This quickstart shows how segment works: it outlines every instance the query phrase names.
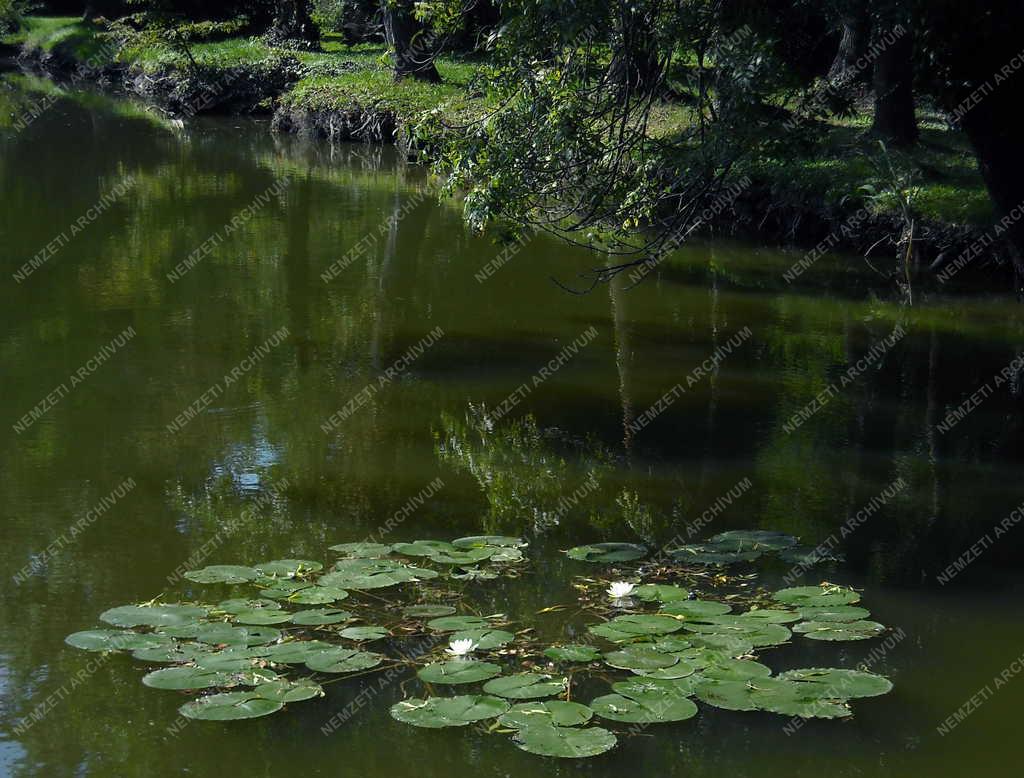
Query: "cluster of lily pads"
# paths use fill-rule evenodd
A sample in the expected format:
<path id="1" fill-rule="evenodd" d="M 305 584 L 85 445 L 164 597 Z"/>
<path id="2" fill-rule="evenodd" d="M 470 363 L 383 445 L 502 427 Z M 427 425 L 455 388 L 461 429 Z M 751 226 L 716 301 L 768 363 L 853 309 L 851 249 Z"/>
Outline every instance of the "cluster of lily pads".
<path id="1" fill-rule="evenodd" d="M 391 544 L 349 543 L 331 547 L 341 557 L 328 569 L 312 560 L 281 560 L 249 566 L 217 565 L 186 573 L 187 580 L 203 585 L 256 587 L 257 592 L 208 605 L 151 603 L 114 608 L 101 614 L 101 620 L 119 629 L 92 630 L 68 636 L 67 643 L 91 651 L 130 651 L 135 658 L 159 667 L 142 679 L 150 687 L 205 693 L 181 706 L 180 714 L 193 719 L 222 720 L 257 718 L 323 694 L 324 676 L 351 677 L 403 664 L 414 666 L 427 694 L 399 702 L 390 709 L 393 719 L 422 728 L 464 727 L 482 722 L 488 731 L 508 733 L 519 748 L 540 755 L 569 758 L 595 756 L 616 746 L 615 726 L 685 721 L 699 713 L 695 700 L 714 707 L 813 718 L 837 718 L 851 715 L 849 700 L 886 694 L 893 686 L 882 676 L 855 670 L 824 668 L 793 670 L 777 675 L 754 658 L 761 651 L 791 641 L 794 632 L 816 641 L 864 640 L 883 633 L 852 589 L 829 584 L 726 597 L 730 602 L 701 598 L 677 579 L 612 581 L 604 593 L 591 578 L 582 580 L 581 612 L 601 619 L 588 625 L 592 644 L 549 645 L 529 639 L 530 630 L 511 631 L 503 614 L 458 613 L 454 581 L 477 581 L 521 572 L 526 543 L 517 537 L 481 536 L 447 542 L 428 540 Z M 623 564 L 644 558 L 637 545 L 620 543 L 582 547 L 568 551 L 571 559 L 615 564 L 621 577 Z M 397 642 L 427 636 L 433 641 L 420 659 L 395 649 Z M 611 689 L 583 704 L 572 696 L 602 678 Z M 383 597 L 375 589 L 412 593 L 401 602 Z M 445 696 L 436 687 L 470 688 L 471 693 Z M 643 578 L 638 566 L 628 578 Z"/>
<path id="2" fill-rule="evenodd" d="M 825 561 L 838 561 L 839 557 L 827 550 L 800 545 L 798 538 L 779 532 L 756 530 L 734 530 L 717 534 L 703 543 L 688 544 L 666 549 L 665 556 L 677 563 L 691 565 L 725 565 L 756 561 L 766 554 L 775 554 L 783 561 L 806 568 Z M 644 559 L 648 554 L 647 546 L 633 543 L 601 543 L 572 548 L 567 553 L 570 558 L 582 561 L 601 563 L 628 562 Z"/>

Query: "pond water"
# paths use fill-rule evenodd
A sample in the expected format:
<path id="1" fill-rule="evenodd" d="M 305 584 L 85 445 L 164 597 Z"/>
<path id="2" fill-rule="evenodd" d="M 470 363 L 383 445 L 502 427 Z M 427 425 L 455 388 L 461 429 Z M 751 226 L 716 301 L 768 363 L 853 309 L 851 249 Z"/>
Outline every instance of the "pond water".
<path id="1" fill-rule="evenodd" d="M 791 285 L 783 275 L 803 255 L 720 242 L 689 246 L 633 287 L 627 278 L 574 295 L 558 284 L 581 287 L 601 258 L 538 236 L 513 251 L 464 231 L 457 206 L 435 200 L 425 170 L 401 164 L 391 149 L 329 146 L 271 134 L 261 121 L 205 120 L 177 129 L 130 103 L 87 93 L 65 95 L 42 81 L 11 75 L 0 81 L 0 423 L 0 558 L 5 579 L 0 596 L 0 774 L 53 776 L 254 775 L 394 776 L 628 774 L 668 776 L 899 776 L 1020 775 L 1016 736 L 1024 697 L 1023 531 L 1011 517 L 1024 500 L 1021 376 L 1000 373 L 1024 352 L 1024 314 L 1012 299 L 995 296 L 954 299 L 921 292 L 915 309 L 901 308 L 862 260 L 827 256 Z M 584 623 L 538 610 L 575 601 L 574 577 L 603 574 L 560 551 L 597 540 L 662 543 L 738 528 L 777 529 L 842 552 L 846 560 L 811 569 L 795 580 L 860 586 L 873 616 L 903 636 L 871 666 L 896 684 L 889 696 L 855 702 L 852 721 L 813 721 L 787 734 L 785 717 L 702 708 L 698 718 L 621 738 L 615 752 L 584 762 L 548 760 L 521 752 L 505 736 L 474 729 L 418 730 L 392 720 L 388 706 L 421 688 L 412 673 L 381 689 L 374 675 L 329 685 L 327 696 L 262 720 L 173 727 L 182 695 L 142 686 L 143 664 L 121 655 L 102 663 L 62 642 L 68 633 L 93 628 L 107 607 L 199 591 L 167 579 L 193 563 L 247 563 L 282 557 L 333 560 L 328 545 L 371 538 L 392 542 L 488 533 L 523 535 L 532 545 L 521 577 L 471 584 L 473 602 L 482 613 L 502 612 L 548 641 L 570 641 Z M 883 641 L 822 644 L 800 639 L 763 655 L 773 668 L 857 665 Z M 783 585 L 786 565 L 761 562 L 735 570 Z M 357 712 L 325 735 L 324 724 L 345 709 Z M 41 116 L 20 128 L 17 118 L 42 104 Z M 949 415 L 966 401 L 976 406 L 961 420 Z M 963 722 L 938 730 L 958 709 Z"/>

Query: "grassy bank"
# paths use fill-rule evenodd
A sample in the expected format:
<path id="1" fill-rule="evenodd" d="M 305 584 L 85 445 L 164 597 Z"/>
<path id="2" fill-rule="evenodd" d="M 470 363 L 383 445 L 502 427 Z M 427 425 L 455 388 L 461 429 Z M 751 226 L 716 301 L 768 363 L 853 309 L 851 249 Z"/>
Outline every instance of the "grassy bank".
<path id="1" fill-rule="evenodd" d="M 477 64 L 443 57 L 437 64 L 444 82 L 393 81 L 387 53 L 383 46 L 349 46 L 328 35 L 320 52 L 271 48 L 258 39 L 232 39 L 192 44 L 188 54 L 163 46 L 125 47 L 110 66 L 122 69 L 139 94 L 178 114 L 195 96 L 246 88 L 257 93 L 236 101 L 213 99 L 202 110 L 229 112 L 274 111 L 276 128 L 289 131 L 307 131 L 334 139 L 400 142 L 410 139 L 427 115 L 440 115 L 454 125 L 483 112 L 484 104 L 471 87 Z M 796 243 L 813 244 L 863 208 L 871 214 L 870 223 L 843 245 L 860 250 L 895 227 L 900 211 L 888 165 L 896 169 L 917 217 L 921 220 L 928 256 L 970 242 L 993 223 L 991 204 L 964 136 L 947 128 L 938 116 L 922 115 L 923 141 L 910 152 L 890 152 L 887 160 L 868 134 L 868 115 L 833 121 L 817 141 L 788 144 L 777 158 L 748 160 L 738 172 L 749 176 L 755 185 L 744 196 L 748 227 Z M 99 28 L 74 18 L 31 18 L 23 30 L 8 38 L 35 58 L 70 63 L 83 61 L 103 50 Z M 680 129 L 686 112 L 667 103 L 657 109 L 651 132 L 668 137 Z"/>

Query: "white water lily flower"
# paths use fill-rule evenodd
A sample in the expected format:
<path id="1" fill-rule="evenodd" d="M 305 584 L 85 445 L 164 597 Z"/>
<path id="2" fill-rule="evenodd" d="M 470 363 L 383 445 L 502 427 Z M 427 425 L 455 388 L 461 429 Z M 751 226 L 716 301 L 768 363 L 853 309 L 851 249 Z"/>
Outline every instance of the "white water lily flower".
<path id="1" fill-rule="evenodd" d="M 455 657 L 465 657 L 477 648 L 478 644 L 469 638 L 450 641 L 450 647 L 446 649 L 446 652 Z"/>
<path id="2" fill-rule="evenodd" d="M 626 582 L 613 582 L 607 590 L 608 595 L 614 599 L 621 599 L 627 597 L 633 592 L 635 588 L 634 584 Z"/>

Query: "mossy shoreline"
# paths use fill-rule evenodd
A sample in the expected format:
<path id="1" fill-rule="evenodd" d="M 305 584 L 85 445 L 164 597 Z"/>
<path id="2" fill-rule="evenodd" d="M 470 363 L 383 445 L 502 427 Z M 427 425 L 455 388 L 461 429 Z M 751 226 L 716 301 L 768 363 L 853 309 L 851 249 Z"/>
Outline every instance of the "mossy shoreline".
<path id="1" fill-rule="evenodd" d="M 20 65 L 59 81 L 89 82 L 141 98 L 174 117 L 189 118 L 199 114 L 270 115 L 273 131 L 303 134 L 333 142 L 366 142 L 398 145 L 410 159 L 430 160 L 419 131 L 426 118 L 440 116 L 455 123 L 483 112 L 484 102 L 470 89 L 476 65 L 456 60 L 438 62 L 444 83 L 394 82 L 382 47 L 349 47 L 327 40 L 322 53 L 271 48 L 254 38 L 195 45 L 191 63 L 170 51 L 122 49 L 111 57 L 101 42 L 100 29 L 75 19 L 37 18 L 5 44 L 18 47 Z M 834 128 L 826 145 L 794 152 L 793 158 L 757 162 L 742 171 L 751 183 L 722 210 L 706 220 L 707 231 L 793 247 L 865 254 L 871 248 L 873 261 L 889 272 L 895 267 L 896 239 L 905 228 L 896 205 L 877 197 L 870 203 L 857 184 L 869 175 L 865 134 L 852 123 Z M 928 178 L 916 189 L 922 203 L 915 228 L 916 275 L 925 282 L 991 236 L 994 220 L 985 190 L 965 144 L 937 121 L 929 122 L 921 148 L 906 159 Z M 992 276 L 1011 272 L 1009 259 L 996 242 L 957 277 L 957 283 L 992 285 Z"/>

